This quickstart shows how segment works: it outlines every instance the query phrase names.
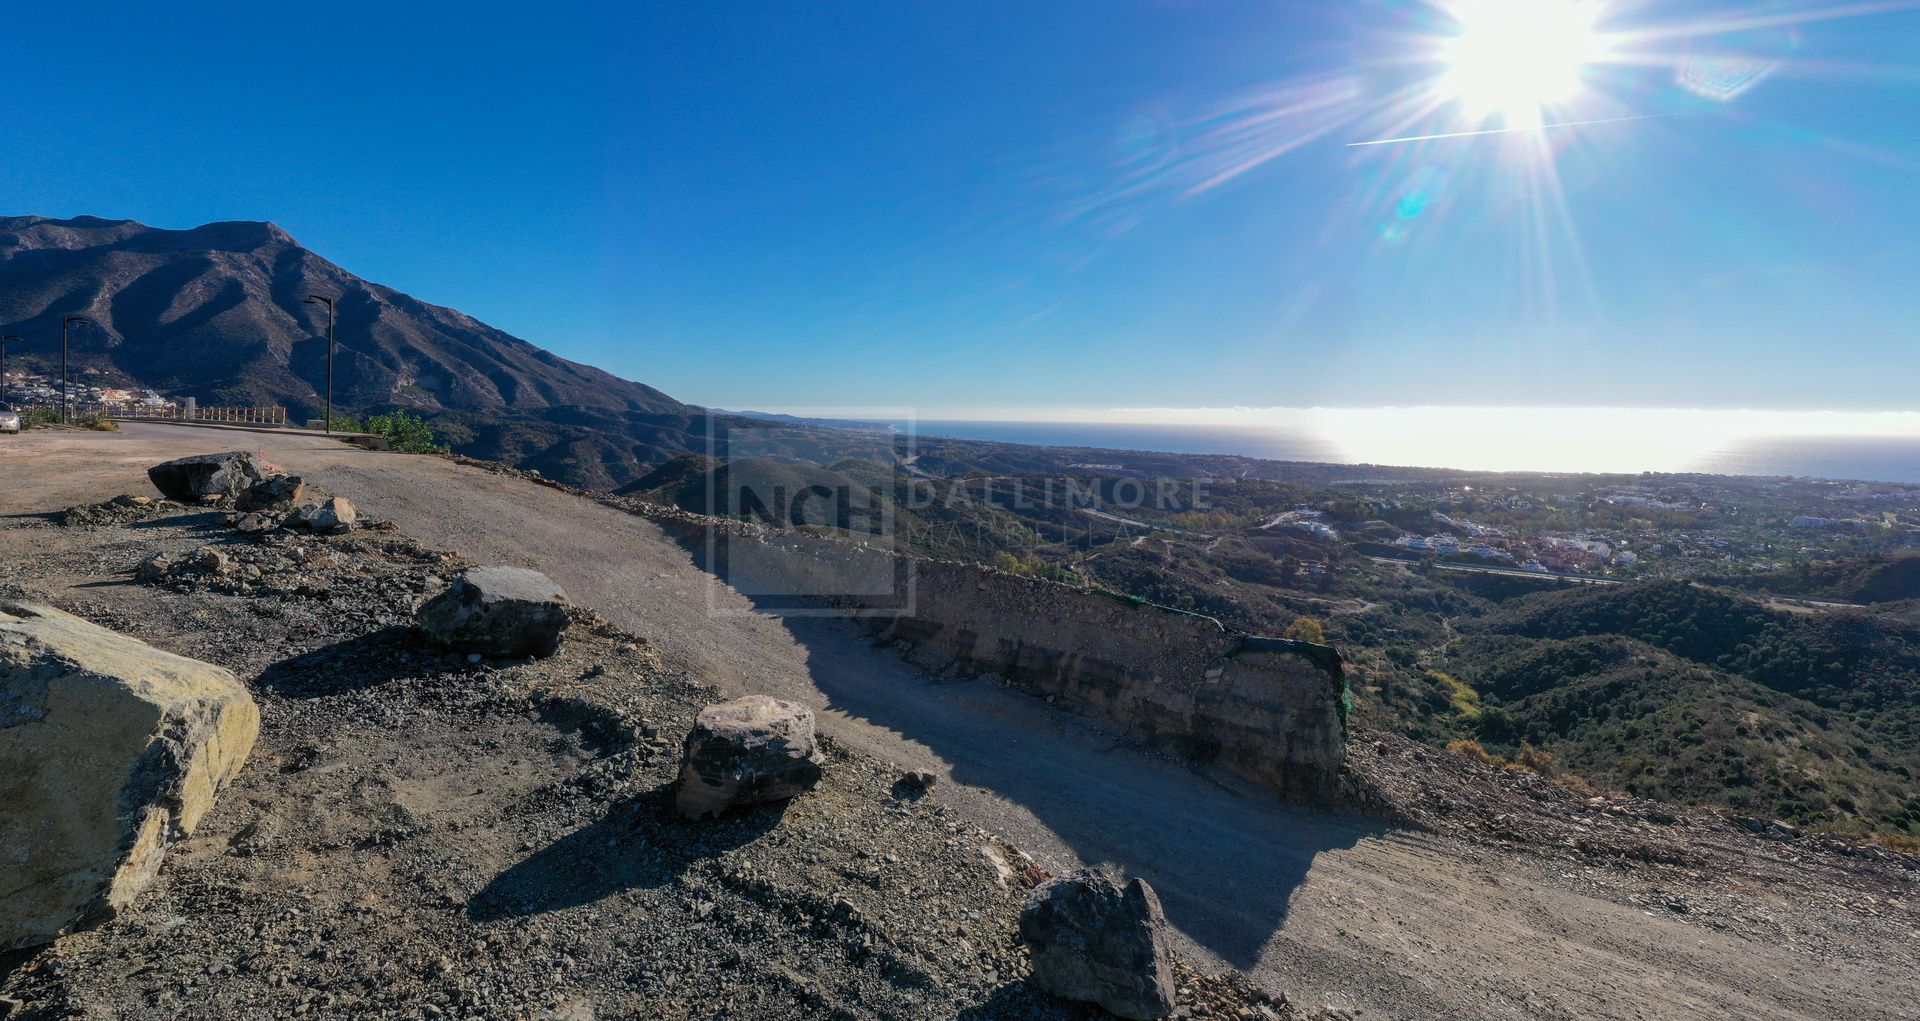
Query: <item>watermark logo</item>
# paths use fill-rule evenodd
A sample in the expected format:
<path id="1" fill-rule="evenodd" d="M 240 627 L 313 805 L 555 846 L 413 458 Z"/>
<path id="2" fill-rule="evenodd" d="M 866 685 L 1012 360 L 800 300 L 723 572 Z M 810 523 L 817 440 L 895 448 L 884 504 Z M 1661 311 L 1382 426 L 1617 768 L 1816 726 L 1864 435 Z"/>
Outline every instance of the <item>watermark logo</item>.
<path id="1" fill-rule="evenodd" d="M 708 590 L 708 611 L 716 615 L 758 613 L 803 616 L 914 612 L 914 564 L 903 543 L 901 508 L 914 457 L 914 415 L 907 409 L 859 409 L 800 419 L 715 416 L 709 419 L 703 502 L 707 513 L 726 522 L 708 530 L 705 553 L 713 581 Z"/>
<path id="2" fill-rule="evenodd" d="M 720 415 L 709 420 L 705 463 L 685 479 L 677 503 L 698 488 L 700 509 L 717 520 L 707 529 L 708 609 L 712 614 L 849 615 L 914 615 L 917 556 L 966 560 L 1068 584 L 1098 584 L 1081 562 L 1114 543 L 1134 545 L 1144 536 L 1187 542 L 1209 542 L 1234 519 L 1214 516 L 1210 478 L 1161 478 L 1165 456 L 1110 453 L 1090 461 L 1086 451 L 918 435 L 912 411 L 859 409 L 804 419 Z"/>

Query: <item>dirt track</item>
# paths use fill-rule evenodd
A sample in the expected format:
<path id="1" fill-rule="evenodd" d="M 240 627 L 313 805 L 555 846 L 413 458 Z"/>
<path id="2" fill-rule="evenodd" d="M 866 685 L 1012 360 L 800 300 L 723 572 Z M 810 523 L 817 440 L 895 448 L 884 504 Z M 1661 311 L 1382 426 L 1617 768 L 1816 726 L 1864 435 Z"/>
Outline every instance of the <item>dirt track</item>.
<path id="1" fill-rule="evenodd" d="M 590 501 L 437 459 L 368 453 L 319 438 L 133 425 L 120 434 L 38 432 L 0 439 L 0 516 L 37 513 L 146 488 L 144 467 L 172 456 L 248 446 L 427 543 L 479 560 L 536 566 L 619 626 L 649 638 L 672 664 L 725 689 L 764 691 L 823 707 L 823 726 L 833 737 L 883 758 L 949 775 L 937 796 L 1057 869 L 1078 862 L 1110 865 L 1153 882 L 1192 954 L 1235 966 L 1303 1003 L 1352 1011 L 1360 1016 L 1514 1018 L 1898 1018 L 1920 1001 L 1910 906 L 1852 926 L 1804 910 L 1790 892 L 1750 891 L 1772 907 L 1765 919 L 1713 919 L 1642 909 L 1619 893 L 1636 885 L 1632 873 L 1597 876 L 1553 860 L 1347 818 L 1290 811 L 1255 789 L 1117 744 L 1111 737 L 989 683 L 936 683 L 836 621 L 763 616 L 698 568 L 689 553 L 648 521 Z M 21 534 L 0 517 L 0 565 Z M 1702 889 L 1741 880 L 1706 876 Z"/>

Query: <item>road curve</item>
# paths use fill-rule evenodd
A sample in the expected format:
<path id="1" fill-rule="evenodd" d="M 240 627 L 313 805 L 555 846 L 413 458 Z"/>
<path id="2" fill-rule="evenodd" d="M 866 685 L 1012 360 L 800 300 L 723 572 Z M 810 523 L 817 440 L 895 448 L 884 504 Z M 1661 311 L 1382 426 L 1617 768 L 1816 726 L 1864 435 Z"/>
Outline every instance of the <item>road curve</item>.
<path id="1" fill-rule="evenodd" d="M 1122 745 L 1108 735 L 988 682 L 935 682 L 836 619 L 769 617 L 701 570 L 689 553 L 650 522 L 601 504 L 436 458 L 370 453 L 313 435 L 209 434 L 158 424 L 130 424 L 117 434 L 45 431 L 0 438 L 0 515 L 39 512 L 146 488 L 144 467 L 169 457 L 246 446 L 431 544 L 480 560 L 532 566 L 556 579 L 575 599 L 658 646 L 670 663 L 731 692 L 761 691 L 821 706 L 823 731 L 872 755 L 948 776 L 934 796 L 1057 869 L 1081 863 L 1108 865 L 1149 880 L 1159 891 L 1188 955 L 1237 967 L 1304 1004 L 1388 1017 L 1668 1019 L 1898 1017 L 1920 997 L 1914 973 L 1854 970 L 1783 947 L 1583 894 L 1555 865 L 1355 819 L 1290 810 L 1255 789 Z M 10 536 L 0 516 L 0 558 Z"/>

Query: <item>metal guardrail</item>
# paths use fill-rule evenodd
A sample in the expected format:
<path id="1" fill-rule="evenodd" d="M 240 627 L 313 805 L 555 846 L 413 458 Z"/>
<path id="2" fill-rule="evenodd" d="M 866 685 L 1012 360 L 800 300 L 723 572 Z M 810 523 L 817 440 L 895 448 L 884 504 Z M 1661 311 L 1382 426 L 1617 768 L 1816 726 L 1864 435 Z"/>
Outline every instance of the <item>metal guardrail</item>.
<path id="1" fill-rule="evenodd" d="M 287 409 L 280 406 L 199 406 L 189 418 L 183 408 L 173 405 L 90 403 L 76 405 L 74 413 L 78 416 L 93 414 L 108 418 L 169 420 L 287 427 L 289 421 Z"/>
<path id="2" fill-rule="evenodd" d="M 241 424 L 286 426 L 288 420 L 286 408 L 277 406 L 224 406 L 206 407 L 197 408 L 194 420 L 198 421 Z"/>

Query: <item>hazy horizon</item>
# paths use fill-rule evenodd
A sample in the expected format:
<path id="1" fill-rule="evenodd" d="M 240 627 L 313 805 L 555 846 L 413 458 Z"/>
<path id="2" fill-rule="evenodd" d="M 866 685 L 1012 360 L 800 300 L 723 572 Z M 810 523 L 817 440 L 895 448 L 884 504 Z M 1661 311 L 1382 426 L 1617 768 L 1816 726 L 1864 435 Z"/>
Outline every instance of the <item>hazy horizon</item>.
<path id="1" fill-rule="evenodd" d="M 1235 454 L 1273 459 L 1493 471 L 1630 473 L 1649 471 L 1745 475 L 1795 475 L 1920 484 L 1920 412 L 1775 412 L 1700 409 L 1472 407 L 1197 409 L 1107 409 L 1074 417 L 968 417 L 904 413 L 902 408 L 739 409 L 816 418 L 911 422 L 915 433 L 1008 442 L 1104 449 Z"/>

